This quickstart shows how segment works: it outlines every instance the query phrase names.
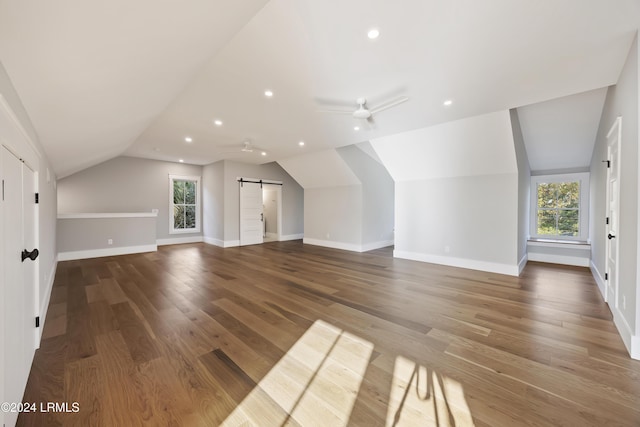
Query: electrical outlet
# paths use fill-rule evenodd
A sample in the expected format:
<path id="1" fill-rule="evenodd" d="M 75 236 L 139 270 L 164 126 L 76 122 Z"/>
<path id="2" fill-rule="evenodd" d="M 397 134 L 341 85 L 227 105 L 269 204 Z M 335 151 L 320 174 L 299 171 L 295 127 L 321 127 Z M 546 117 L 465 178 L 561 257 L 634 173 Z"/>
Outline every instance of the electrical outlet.
<path id="1" fill-rule="evenodd" d="M 113 239 L 108 239 L 108 245 L 112 245 L 113 243 Z"/>
<path id="2" fill-rule="evenodd" d="M 153 210 L 152 208 L 152 213 L 157 214 L 158 214 L 159 210 L 154 208 Z"/>

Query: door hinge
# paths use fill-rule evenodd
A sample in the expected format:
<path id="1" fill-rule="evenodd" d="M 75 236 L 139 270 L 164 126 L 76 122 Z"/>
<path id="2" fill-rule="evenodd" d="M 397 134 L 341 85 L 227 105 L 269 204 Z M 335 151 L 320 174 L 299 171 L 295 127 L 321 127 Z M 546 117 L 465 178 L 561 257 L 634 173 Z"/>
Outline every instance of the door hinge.
<path id="1" fill-rule="evenodd" d="M 608 280 L 608 273 L 605 273 L 605 280 Z"/>
<path id="2" fill-rule="evenodd" d="M 39 204 L 39 193 L 35 193 L 35 203 L 38 204 Z"/>
<path id="3" fill-rule="evenodd" d="M 608 226 L 609 222 L 609 217 L 606 217 L 606 223 Z"/>
<path id="4" fill-rule="evenodd" d="M 5 182 L 6 181 L 2 180 L 2 198 L 3 202 L 5 198 Z"/>
<path id="5" fill-rule="evenodd" d="M 611 161 L 609 160 L 603 160 L 602 162 L 607 164 L 607 168 L 610 168 L 611 164 Z"/>
<path id="6" fill-rule="evenodd" d="M 40 318 L 38 315 L 35 319 L 35 326 L 37 329 L 40 325 Z"/>

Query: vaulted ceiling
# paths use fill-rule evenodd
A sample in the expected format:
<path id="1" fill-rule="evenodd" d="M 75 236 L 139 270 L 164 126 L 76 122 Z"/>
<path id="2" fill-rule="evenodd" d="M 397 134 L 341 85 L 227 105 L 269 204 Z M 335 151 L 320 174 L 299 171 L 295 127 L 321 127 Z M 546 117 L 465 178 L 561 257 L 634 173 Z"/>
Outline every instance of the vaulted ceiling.
<path id="1" fill-rule="evenodd" d="M 59 178 L 120 154 L 205 165 L 224 158 L 261 163 L 355 143 L 475 115 L 542 102 L 615 84 L 640 21 L 639 0 L 544 0 L 529 2 L 506 0 L 349 0 L 246 0 L 229 2 L 220 0 L 113 0 L 106 2 L 79 0 L 0 0 L 0 59 L 18 92 Z M 376 115 L 373 128 L 351 116 L 318 112 L 329 109 L 355 109 L 357 97 L 365 97 L 372 106 L 403 95 L 410 100 Z M 367 31 L 375 27 L 381 34 L 375 41 L 368 38 Z M 240 151 L 247 139 L 257 148 L 252 152 Z M 454 101 L 450 107 L 442 106 L 446 99 Z M 273 92 L 272 98 L 264 95 L 265 89 Z"/>

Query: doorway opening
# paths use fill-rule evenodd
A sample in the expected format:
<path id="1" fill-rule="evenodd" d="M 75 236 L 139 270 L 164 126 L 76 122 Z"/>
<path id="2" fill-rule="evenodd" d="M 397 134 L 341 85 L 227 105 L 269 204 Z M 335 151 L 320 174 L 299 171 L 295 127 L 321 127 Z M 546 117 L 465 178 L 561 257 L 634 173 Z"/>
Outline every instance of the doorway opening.
<path id="1" fill-rule="evenodd" d="M 240 230 L 240 246 L 259 244 L 282 240 L 282 182 L 242 177 L 238 179 L 240 187 L 240 216 L 239 220 Z"/>

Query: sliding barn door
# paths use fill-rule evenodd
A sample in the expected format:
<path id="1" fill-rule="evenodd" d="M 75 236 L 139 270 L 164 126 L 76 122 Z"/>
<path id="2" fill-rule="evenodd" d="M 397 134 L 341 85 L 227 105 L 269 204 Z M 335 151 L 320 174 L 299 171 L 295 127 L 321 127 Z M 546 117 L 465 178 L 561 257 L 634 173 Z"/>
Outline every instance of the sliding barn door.
<path id="1" fill-rule="evenodd" d="M 246 245 L 259 244 L 263 243 L 263 222 L 264 218 L 263 211 L 262 184 L 258 183 L 246 182 L 240 182 L 240 245 Z"/>
<path id="2" fill-rule="evenodd" d="M 36 278 L 36 262 L 30 258 L 22 259 L 22 250 L 27 249 L 31 254 L 36 244 L 36 228 L 37 215 L 35 201 L 35 174 L 30 168 L 3 146 L 0 153 L 1 161 L 2 196 L 0 200 L 2 215 L 2 284 L 4 293 L 2 303 L 3 328 L 2 339 L 3 365 L 2 402 L 21 402 L 27 381 L 37 342 L 37 332 L 35 320 L 37 310 L 35 290 Z M 14 412 L 4 413 L 4 423 L 8 426 L 14 425 L 18 414 Z"/>

